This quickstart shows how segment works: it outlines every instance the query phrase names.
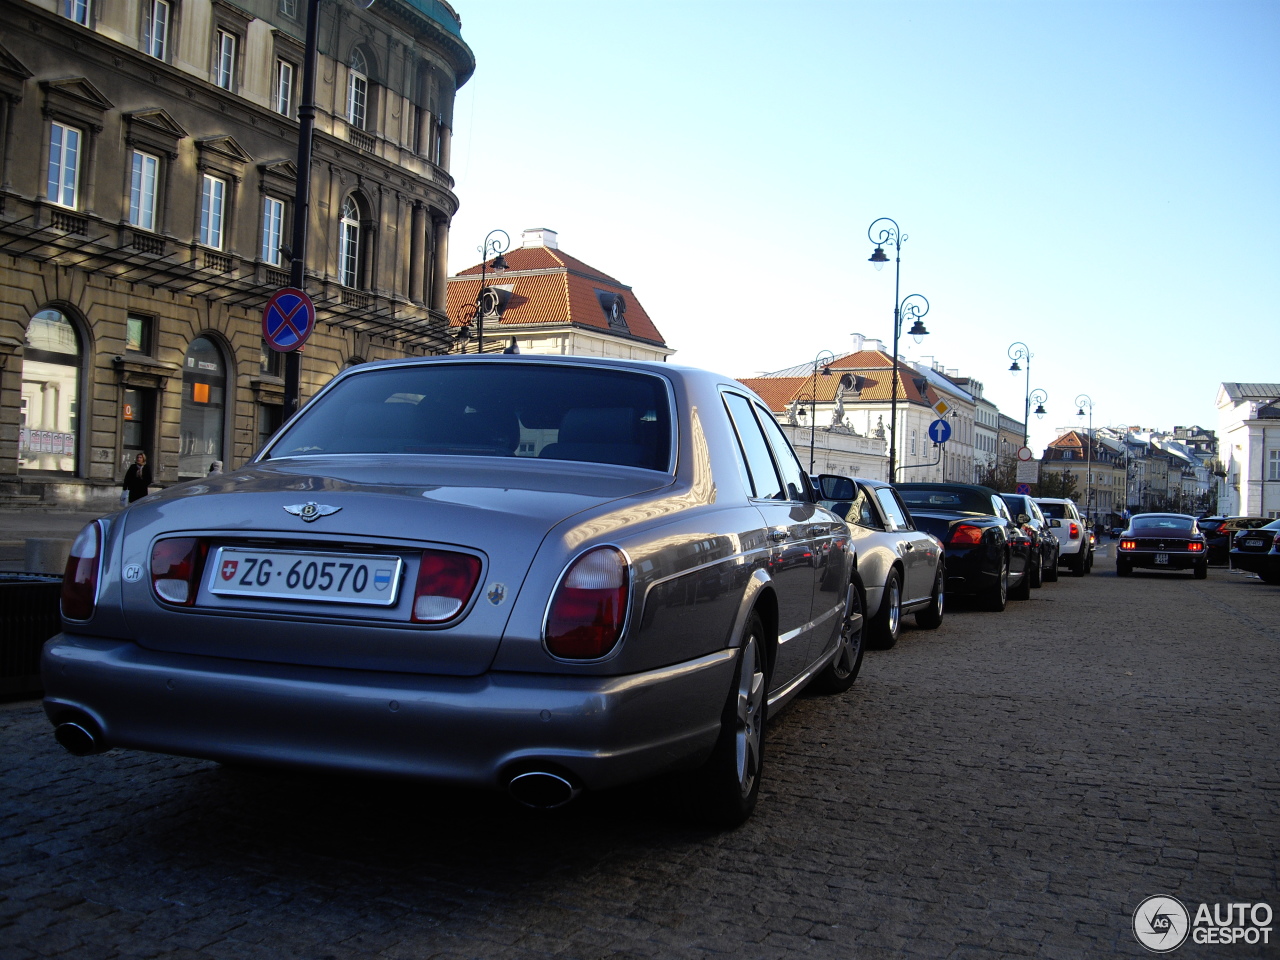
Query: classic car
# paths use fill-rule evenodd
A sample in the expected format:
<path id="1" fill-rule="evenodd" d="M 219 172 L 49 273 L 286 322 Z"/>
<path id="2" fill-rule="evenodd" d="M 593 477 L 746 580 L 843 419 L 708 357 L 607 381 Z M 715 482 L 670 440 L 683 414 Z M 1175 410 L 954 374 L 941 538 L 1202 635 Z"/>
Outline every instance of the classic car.
<path id="1" fill-rule="evenodd" d="M 1033 561 L 1031 568 L 1031 588 L 1038 588 L 1045 582 L 1057 582 L 1060 545 L 1049 520 L 1043 513 L 1035 500 L 1026 494 L 1000 494 L 1013 518 L 1030 541 Z"/>
<path id="2" fill-rule="evenodd" d="M 1191 569 L 1196 579 L 1207 578 L 1208 560 L 1207 545 L 1194 516 L 1171 513 L 1145 513 L 1134 515 L 1121 535 L 1116 552 L 1116 570 L 1118 577 L 1130 576 L 1135 568 L 1162 570 L 1180 570 Z"/>
<path id="3" fill-rule="evenodd" d="M 731 378 L 667 364 L 576 358 L 484 355 L 365 363 L 334 377 L 245 467 L 163 490 L 85 528 L 75 541 L 62 592 L 63 630 L 43 650 L 45 708 L 60 743 L 76 754 L 125 747 L 222 761 L 399 776 L 499 789 L 533 806 L 560 806 L 579 792 L 690 770 L 689 798 L 710 818 L 732 825 L 750 816 L 759 790 L 767 717 L 808 686 L 839 693 L 854 683 L 862 660 L 862 607 L 848 527 L 822 505 L 784 434 L 759 398 Z"/>
<path id="4" fill-rule="evenodd" d="M 933 630 L 941 625 L 944 613 L 945 571 L 944 552 L 941 543 L 929 533 L 917 528 L 909 512 L 892 486 L 879 480 L 823 475 L 818 478 L 823 503 L 846 520 L 855 551 L 857 570 L 865 592 L 866 642 L 871 648 L 888 649 L 897 644 L 903 614 L 914 614 L 917 626 Z"/>
<path id="5" fill-rule="evenodd" d="M 1280 584 L 1280 520 L 1271 520 L 1265 526 L 1244 530 L 1236 533 L 1230 553 L 1230 561 L 1233 568 L 1258 574 L 1268 584 Z"/>
<path id="6" fill-rule="evenodd" d="M 996 491 L 981 485 L 940 482 L 897 483 L 896 488 L 907 506 L 917 527 L 929 532 L 945 546 L 946 593 L 975 597 L 987 610 L 1004 611 L 1007 600 L 1026 600 L 1030 594 L 1032 560 L 1029 540 L 1014 521 L 1007 507 Z"/>

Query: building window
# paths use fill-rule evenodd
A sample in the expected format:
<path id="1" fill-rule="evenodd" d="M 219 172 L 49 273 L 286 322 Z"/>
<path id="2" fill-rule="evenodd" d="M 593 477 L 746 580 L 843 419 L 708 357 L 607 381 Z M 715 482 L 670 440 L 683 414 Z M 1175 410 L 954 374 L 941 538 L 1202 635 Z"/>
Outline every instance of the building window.
<path id="1" fill-rule="evenodd" d="M 1280 449 L 1276 449 L 1269 451 L 1268 476 L 1268 481 L 1280 481 Z"/>
<path id="2" fill-rule="evenodd" d="M 206 174 L 203 178 L 199 243 L 215 249 L 223 249 L 223 227 L 226 181 Z"/>
<path id="3" fill-rule="evenodd" d="M 912 429 L 910 436 L 910 445 L 909 450 L 910 454 L 914 456 L 917 450 L 917 432 Z"/>
<path id="4" fill-rule="evenodd" d="M 154 156 L 134 150 L 132 154 L 132 166 L 129 211 L 129 221 L 131 225 L 150 231 L 155 230 L 156 191 L 159 160 Z"/>
<path id="5" fill-rule="evenodd" d="M 218 29 L 216 40 L 214 80 L 218 86 L 229 90 L 233 89 L 238 41 L 237 36 L 229 31 Z"/>
<path id="6" fill-rule="evenodd" d="M 362 52 L 358 49 L 352 52 L 348 75 L 347 104 L 347 118 L 352 127 L 365 131 L 367 121 L 368 89 L 367 62 Z"/>
<path id="7" fill-rule="evenodd" d="M 221 353 L 212 340 L 206 337 L 199 337 L 193 341 L 185 357 L 183 376 L 178 476 L 183 479 L 206 476 L 213 461 L 223 460 L 223 445 L 226 375 Z"/>
<path id="8" fill-rule="evenodd" d="M 260 342 L 260 372 L 262 376 L 281 377 L 283 366 L 281 353 L 271 348 L 263 338 Z"/>
<path id="9" fill-rule="evenodd" d="M 82 134 L 80 130 L 54 121 L 51 125 L 47 187 L 48 200 L 56 204 L 74 209 L 77 205 Z"/>
<path id="10" fill-rule="evenodd" d="M 291 62 L 279 58 L 276 65 L 275 111 L 287 117 L 293 117 L 293 96 L 295 68 Z"/>
<path id="11" fill-rule="evenodd" d="M 143 51 L 149 55 L 161 60 L 167 59 L 171 19 L 171 8 L 168 0 L 142 0 L 143 16 Z"/>
<path id="12" fill-rule="evenodd" d="M 258 405 L 259 414 L 258 448 L 262 449 L 282 424 L 282 415 L 283 409 L 282 405 L 262 403 Z"/>
<path id="13" fill-rule="evenodd" d="M 359 208 L 353 197 L 348 197 L 343 205 L 339 239 L 339 259 L 340 281 L 345 287 L 359 287 L 361 233 Z"/>
<path id="14" fill-rule="evenodd" d="M 283 239 L 284 203 L 273 197 L 265 196 L 263 202 L 262 243 L 261 256 L 263 262 L 280 267 L 282 260 L 281 247 Z"/>
<path id="15" fill-rule="evenodd" d="M 73 322 L 57 309 L 46 309 L 35 314 L 28 325 L 22 361 L 21 416 L 19 428 L 18 463 L 20 469 L 75 475 L 78 443 L 78 392 L 80 383 L 82 350 L 80 338 Z"/>
<path id="16" fill-rule="evenodd" d="M 135 315 L 128 315 L 126 322 L 126 352 L 150 355 L 152 348 L 152 329 L 153 323 L 150 317 Z"/>
<path id="17" fill-rule="evenodd" d="M 62 0 L 61 7 L 63 16 L 85 26 L 89 26 L 89 0 Z"/>
<path id="18" fill-rule="evenodd" d="M 279 0 L 279 11 L 290 18 L 297 19 L 298 13 L 297 0 Z"/>

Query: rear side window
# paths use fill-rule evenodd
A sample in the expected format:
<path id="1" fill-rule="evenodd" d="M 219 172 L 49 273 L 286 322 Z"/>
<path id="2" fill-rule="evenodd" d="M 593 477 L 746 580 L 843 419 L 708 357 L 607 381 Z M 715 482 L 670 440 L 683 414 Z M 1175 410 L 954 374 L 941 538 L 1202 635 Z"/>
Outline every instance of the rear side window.
<path id="1" fill-rule="evenodd" d="M 891 489 L 878 486 L 875 490 L 876 499 L 895 530 L 906 530 L 911 528 L 911 524 L 905 513 Z"/>
<path id="2" fill-rule="evenodd" d="M 768 443 L 752 410 L 750 400 L 738 394 L 726 393 L 725 400 L 738 436 L 740 451 L 748 473 L 749 488 L 754 498 L 783 500 L 787 499 L 773 462 Z"/>
<path id="3" fill-rule="evenodd" d="M 793 501 L 806 501 L 810 499 L 811 484 L 792 447 L 773 416 L 757 407 L 757 412 L 773 452 L 786 487 L 787 495 L 786 499 Z"/>
<path id="4" fill-rule="evenodd" d="M 309 404 L 265 454 L 271 458 L 339 454 L 470 455 L 604 463 L 671 471 L 673 420 L 668 384 L 660 377 L 617 369 L 505 362 L 489 364 L 427 364 L 374 368 L 351 376 Z"/>

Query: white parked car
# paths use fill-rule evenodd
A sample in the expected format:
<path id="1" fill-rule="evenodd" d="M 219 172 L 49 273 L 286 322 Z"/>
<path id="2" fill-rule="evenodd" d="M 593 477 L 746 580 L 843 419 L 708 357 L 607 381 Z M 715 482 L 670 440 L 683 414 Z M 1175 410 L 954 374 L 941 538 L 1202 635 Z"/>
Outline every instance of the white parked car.
<path id="1" fill-rule="evenodd" d="M 1051 528 L 1060 545 L 1058 564 L 1068 567 L 1075 576 L 1083 576 L 1091 570 L 1094 557 L 1093 541 L 1074 501 L 1060 498 L 1035 498 L 1036 503 L 1050 523 Z"/>

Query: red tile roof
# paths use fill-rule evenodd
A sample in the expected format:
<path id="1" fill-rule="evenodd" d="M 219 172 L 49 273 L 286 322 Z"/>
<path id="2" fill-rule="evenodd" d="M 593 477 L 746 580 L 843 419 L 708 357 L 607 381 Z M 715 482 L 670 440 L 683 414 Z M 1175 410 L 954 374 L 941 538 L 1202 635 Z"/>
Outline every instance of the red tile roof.
<path id="1" fill-rule="evenodd" d="M 815 380 L 814 375 L 799 376 L 738 378 L 741 382 L 760 395 L 774 413 L 780 413 L 796 399 L 809 403 L 816 383 L 817 403 L 834 403 L 842 377 L 846 374 L 861 377 L 861 393 L 847 398 L 853 402 L 883 402 L 891 400 L 892 356 L 880 351 L 860 351 L 837 358 L 828 365 L 832 376 L 822 376 L 821 365 Z M 923 393 L 917 388 L 916 380 L 924 381 L 909 365 L 899 362 L 897 395 L 899 402 L 914 403 L 930 406 L 939 398 L 927 382 Z"/>
<path id="2" fill-rule="evenodd" d="M 512 327 L 568 323 L 665 345 L 665 341 L 630 287 L 558 249 L 531 245 L 503 253 L 508 269 L 500 275 L 487 270 L 484 279 L 489 286 L 511 287 L 511 295 L 497 324 L 507 335 Z M 447 311 L 452 327 L 463 325 L 466 304 L 473 304 L 479 292 L 481 268 L 479 264 L 461 271 L 448 281 Z M 622 296 L 625 307 L 623 315 L 628 333 L 612 329 L 596 291 Z"/>

